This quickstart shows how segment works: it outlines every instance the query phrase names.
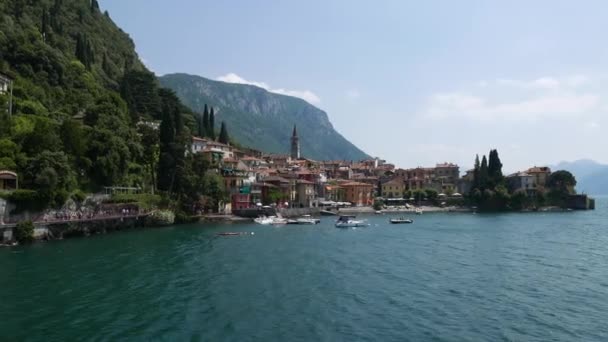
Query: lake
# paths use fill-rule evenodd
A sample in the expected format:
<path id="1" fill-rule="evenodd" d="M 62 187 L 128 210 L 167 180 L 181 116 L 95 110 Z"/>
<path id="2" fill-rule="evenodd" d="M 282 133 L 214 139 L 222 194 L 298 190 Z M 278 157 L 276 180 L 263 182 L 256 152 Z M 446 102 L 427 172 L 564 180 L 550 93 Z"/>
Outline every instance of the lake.
<path id="1" fill-rule="evenodd" d="M 321 225 L 272 227 L 248 224 L 185 225 L 159 229 L 146 229 L 0 250 L 0 340 L 65 341 L 70 340 L 271 341 L 608 341 L 608 197 L 597 198 L 597 210 L 588 212 L 505 214 L 437 213 L 411 217 L 416 221 L 410 225 L 388 225 L 389 215 L 367 217 L 371 227 L 345 230 L 334 228 L 332 218 L 323 218 Z M 245 236 L 226 237 L 216 236 L 221 232 L 248 232 Z"/>

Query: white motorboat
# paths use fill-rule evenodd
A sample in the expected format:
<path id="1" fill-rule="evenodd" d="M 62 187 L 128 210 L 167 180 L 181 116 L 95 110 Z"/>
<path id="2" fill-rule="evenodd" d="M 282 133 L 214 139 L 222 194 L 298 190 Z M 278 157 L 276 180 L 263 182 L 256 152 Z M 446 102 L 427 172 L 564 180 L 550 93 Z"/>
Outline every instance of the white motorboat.
<path id="1" fill-rule="evenodd" d="M 271 217 L 262 216 L 255 219 L 254 220 L 255 223 L 263 225 L 268 225 L 272 224 L 273 220 Z"/>
<path id="2" fill-rule="evenodd" d="M 255 219 L 254 220 L 255 223 L 263 225 L 278 225 L 287 224 L 288 220 L 280 217 L 272 216 L 268 217 L 262 216 Z"/>
<path id="3" fill-rule="evenodd" d="M 318 219 L 308 217 L 302 217 L 304 218 L 299 218 L 295 221 L 297 221 L 297 224 L 306 225 L 314 225 L 320 223 L 320 220 Z"/>
<path id="4" fill-rule="evenodd" d="M 423 214 L 423 210 L 421 208 L 417 208 L 416 207 L 415 212 L 417 215 L 421 215 Z"/>
<path id="5" fill-rule="evenodd" d="M 364 227 L 368 226 L 368 225 L 365 221 L 355 220 L 356 216 L 340 216 L 340 217 L 336 222 L 334 227 L 341 228 Z"/>

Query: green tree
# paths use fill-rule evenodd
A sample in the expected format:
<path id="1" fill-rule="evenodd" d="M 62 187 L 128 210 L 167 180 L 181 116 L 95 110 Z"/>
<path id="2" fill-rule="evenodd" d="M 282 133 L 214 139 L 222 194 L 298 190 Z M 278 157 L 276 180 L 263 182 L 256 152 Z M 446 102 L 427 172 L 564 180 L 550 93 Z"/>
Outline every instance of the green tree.
<path id="1" fill-rule="evenodd" d="M 20 244 L 25 244 L 30 243 L 34 241 L 34 231 L 35 227 L 32 221 L 23 221 L 18 223 L 14 231 L 15 236 L 15 240 Z"/>
<path id="2" fill-rule="evenodd" d="M 229 137 L 225 122 L 222 121 L 221 126 L 218 142 L 219 141 L 220 143 L 227 144 L 230 142 L 230 137 Z"/>
<path id="3" fill-rule="evenodd" d="M 560 170 L 552 173 L 549 177 L 547 184 L 550 190 L 556 190 L 565 193 L 569 194 L 574 193 L 574 189 L 577 183 L 576 178 L 568 171 L 564 170 Z"/>
<path id="4" fill-rule="evenodd" d="M 475 159 L 474 168 L 474 172 L 473 185 L 471 189 L 471 191 L 472 191 L 479 188 L 480 184 L 480 169 L 481 165 L 480 164 L 479 155 L 477 154 Z"/>
<path id="5" fill-rule="evenodd" d="M 216 137 L 215 132 L 215 116 L 214 109 L 215 108 L 211 107 L 209 115 L 209 123 L 208 127 L 209 137 L 210 139 L 215 140 Z"/>
<path id="6" fill-rule="evenodd" d="M 531 206 L 532 204 L 531 198 L 528 195 L 525 190 L 521 189 L 517 189 L 511 196 L 510 201 L 510 205 L 512 209 L 518 210 L 522 210 L 527 208 Z"/>
<path id="7" fill-rule="evenodd" d="M 93 182 L 98 186 L 112 186 L 119 185 L 126 175 L 131 158 L 131 154 L 128 146 L 126 142 L 112 130 L 102 127 L 95 127 L 90 135 L 90 140 L 87 155 L 92 163 L 90 174 Z"/>
<path id="8" fill-rule="evenodd" d="M 29 162 L 24 174 L 23 183 L 26 188 L 34 189 L 38 192 L 41 202 L 55 206 L 62 206 L 70 193 L 76 187 L 76 179 L 66 154 L 62 152 L 57 152 L 43 151 Z"/>
<path id="9" fill-rule="evenodd" d="M 163 119 L 160 126 L 160 154 L 158 172 L 158 189 L 166 191 L 170 194 L 181 191 L 184 178 L 186 173 L 185 154 L 185 147 L 189 142 L 190 138 L 186 133 L 184 126 L 181 110 L 181 105 L 177 97 L 173 91 L 162 89 L 160 93 L 162 106 Z"/>
<path id="10" fill-rule="evenodd" d="M 126 101 L 132 122 L 136 122 L 141 119 L 147 120 L 160 118 L 160 114 L 159 110 L 161 106 L 158 88 L 158 82 L 155 75 L 149 71 L 135 70 L 129 70 L 124 76 L 121 82 L 120 91 L 122 98 Z"/>
<path id="11" fill-rule="evenodd" d="M 489 154 L 488 169 L 488 177 L 489 187 L 493 188 L 503 183 L 504 179 L 502 171 L 502 164 L 499 157 L 497 150 L 491 150 Z"/>
<path id="12" fill-rule="evenodd" d="M 149 125 L 143 124 L 138 126 L 138 129 L 141 136 L 141 140 L 143 149 L 141 157 L 141 161 L 147 170 L 150 180 L 149 182 L 152 193 L 155 193 L 156 183 L 156 174 L 160 151 L 159 142 L 160 144 L 159 131 Z"/>
<path id="13" fill-rule="evenodd" d="M 205 103 L 202 119 L 202 125 L 199 126 L 199 135 L 202 137 L 207 137 L 209 136 L 208 132 L 209 124 L 209 113 L 207 105 Z"/>
<path id="14" fill-rule="evenodd" d="M 483 190 L 487 188 L 489 179 L 489 175 L 488 164 L 486 156 L 484 155 L 482 159 L 481 165 L 479 171 L 479 185 L 478 183 L 479 188 Z"/>

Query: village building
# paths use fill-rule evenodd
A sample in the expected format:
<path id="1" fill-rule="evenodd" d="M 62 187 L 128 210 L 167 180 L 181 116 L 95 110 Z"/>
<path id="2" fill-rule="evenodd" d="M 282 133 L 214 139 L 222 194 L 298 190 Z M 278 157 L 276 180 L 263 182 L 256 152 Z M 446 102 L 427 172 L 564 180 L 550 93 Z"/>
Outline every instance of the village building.
<path id="1" fill-rule="evenodd" d="M 12 85 L 13 80 L 9 77 L 6 75 L 0 73 L 0 94 L 6 94 L 10 93 Z"/>
<path id="2" fill-rule="evenodd" d="M 206 159 L 212 163 L 217 163 L 225 159 L 234 158 L 234 149 L 229 145 L 218 142 L 210 139 L 197 137 L 193 137 L 191 145 L 191 153 L 200 153 L 205 155 Z"/>
<path id="3" fill-rule="evenodd" d="M 382 190 L 381 191 L 381 197 L 389 199 L 392 198 L 402 198 L 404 193 L 406 190 L 406 186 L 404 181 L 401 177 L 397 177 L 381 185 Z"/>
<path id="4" fill-rule="evenodd" d="M 374 197 L 373 190 L 373 186 L 365 183 L 356 182 L 350 181 L 346 181 L 348 182 L 341 183 L 340 187 L 344 189 L 344 201 L 352 203 L 355 206 L 369 206 L 373 204 Z"/>
<path id="5" fill-rule="evenodd" d="M 312 207 L 313 202 L 315 198 L 315 187 L 313 182 L 301 179 L 296 181 L 296 201 L 295 205 L 302 208 L 307 207 Z"/>
<path id="6" fill-rule="evenodd" d="M 514 192 L 520 190 L 525 192 L 530 195 L 536 191 L 536 177 L 526 172 L 517 172 L 506 177 L 507 185 L 510 192 Z"/>
<path id="7" fill-rule="evenodd" d="M 534 177 L 535 181 L 534 182 L 536 187 L 544 188 L 546 185 L 550 175 L 551 175 L 551 169 L 548 167 L 539 167 L 533 166 L 535 167 L 529 168 L 526 172 L 526 173 Z"/>
<path id="8" fill-rule="evenodd" d="M 18 188 L 18 177 L 16 173 L 11 171 L 5 170 L 1 170 L 0 173 L 0 191 L 10 191 L 17 190 Z"/>

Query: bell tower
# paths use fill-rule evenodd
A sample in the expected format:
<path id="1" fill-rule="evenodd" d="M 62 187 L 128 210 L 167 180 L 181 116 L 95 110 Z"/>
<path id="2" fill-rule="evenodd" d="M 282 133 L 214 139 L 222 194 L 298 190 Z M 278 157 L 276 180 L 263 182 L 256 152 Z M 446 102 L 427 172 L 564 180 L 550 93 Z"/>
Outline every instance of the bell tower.
<path id="1" fill-rule="evenodd" d="M 291 159 L 296 159 L 294 160 L 300 159 L 300 147 L 299 138 L 297 134 L 297 132 L 296 125 L 294 125 L 293 131 L 291 139 Z"/>

